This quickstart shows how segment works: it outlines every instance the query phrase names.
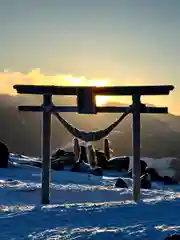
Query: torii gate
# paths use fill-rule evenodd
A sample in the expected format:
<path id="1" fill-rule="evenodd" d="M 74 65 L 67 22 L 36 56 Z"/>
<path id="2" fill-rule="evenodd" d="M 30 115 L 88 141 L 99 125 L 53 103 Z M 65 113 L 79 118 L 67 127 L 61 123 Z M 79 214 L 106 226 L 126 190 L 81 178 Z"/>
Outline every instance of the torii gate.
<path id="1" fill-rule="evenodd" d="M 140 200 L 140 190 L 141 186 L 140 177 L 140 113 L 168 113 L 168 107 L 147 107 L 143 104 L 142 104 L 140 99 L 142 95 L 169 95 L 170 91 L 174 89 L 174 86 L 170 85 L 150 86 L 126 86 L 104 87 L 68 86 L 54 86 L 32 85 L 15 85 L 13 86 L 17 91 L 17 93 L 24 94 L 36 94 L 43 95 L 43 106 L 20 106 L 18 107 L 20 111 L 43 112 L 42 131 L 42 139 L 41 137 L 42 145 L 41 149 L 42 157 L 42 193 L 41 198 L 42 204 L 49 204 L 50 200 L 49 201 L 50 192 L 49 188 L 50 182 L 50 172 L 51 164 L 50 160 L 51 150 L 51 113 L 56 112 L 77 112 L 80 114 L 96 114 L 99 112 L 119 113 L 128 111 L 128 107 L 105 106 L 97 107 L 95 99 L 96 95 L 115 96 L 132 96 L 132 103 L 134 107 L 132 112 L 133 116 L 133 141 L 132 145 L 133 151 L 133 197 L 134 201 Z M 77 96 L 77 106 L 52 106 L 52 95 L 73 95 Z"/>

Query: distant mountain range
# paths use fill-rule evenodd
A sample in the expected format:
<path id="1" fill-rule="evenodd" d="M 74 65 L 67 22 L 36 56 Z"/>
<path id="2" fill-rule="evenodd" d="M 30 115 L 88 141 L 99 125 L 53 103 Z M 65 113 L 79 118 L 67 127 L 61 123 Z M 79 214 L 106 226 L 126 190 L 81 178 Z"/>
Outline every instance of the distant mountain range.
<path id="1" fill-rule="evenodd" d="M 0 95 L 0 125 L 1 129 L 0 134 L 0 140 L 6 143 L 10 151 L 27 155 L 35 156 L 40 155 L 40 151 L 41 143 L 40 139 L 41 135 L 41 113 L 37 113 L 23 112 L 19 113 L 17 107 L 18 105 L 35 104 L 41 104 L 41 98 L 38 96 L 18 96 Z M 141 155 L 151 157 L 166 157 L 164 156 L 180 157 L 180 117 L 170 114 L 164 115 L 156 114 L 141 114 Z M 120 114 L 103 114 L 83 116 L 75 113 L 63 113 L 62 115 L 71 123 L 78 128 L 86 130 L 97 130 L 109 126 L 111 122 L 118 118 Z M 112 146 L 116 155 L 132 155 L 131 145 L 132 147 L 131 120 L 131 115 L 129 115 L 109 136 Z M 64 146 L 72 140 L 72 137 L 53 116 L 52 118 L 52 149 Z M 63 97 L 55 97 L 53 102 L 60 104 L 73 104 L 74 100 L 73 98 Z M 96 144 L 98 148 L 102 148 L 102 141 L 100 141 Z M 109 102 L 108 106 L 118 103 Z"/>

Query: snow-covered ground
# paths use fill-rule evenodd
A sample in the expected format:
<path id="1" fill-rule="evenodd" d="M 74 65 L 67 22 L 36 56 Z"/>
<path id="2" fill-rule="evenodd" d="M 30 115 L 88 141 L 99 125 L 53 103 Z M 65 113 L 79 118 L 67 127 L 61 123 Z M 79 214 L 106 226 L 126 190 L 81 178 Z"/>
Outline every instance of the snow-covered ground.
<path id="1" fill-rule="evenodd" d="M 179 230 L 180 226 L 180 198 L 180 185 L 168 186 L 163 186 L 157 183 L 153 183 L 153 190 L 141 190 L 141 201 L 135 204 L 132 200 L 132 189 L 118 189 L 114 187 L 115 181 L 115 177 L 109 177 L 110 173 L 104 173 L 109 176 L 100 177 L 79 173 L 75 173 L 67 171 L 52 171 L 51 194 L 51 204 L 46 206 L 40 205 L 41 197 L 41 169 L 33 167 L 18 166 L 6 169 L 0 169 L 0 240 L 43 239 L 49 239 L 53 240 L 58 239 L 66 240 L 77 239 L 100 239 L 102 240 L 109 239 L 154 240 L 161 240 L 166 238 L 169 234 Z M 117 176 L 121 173 L 116 173 Z"/>

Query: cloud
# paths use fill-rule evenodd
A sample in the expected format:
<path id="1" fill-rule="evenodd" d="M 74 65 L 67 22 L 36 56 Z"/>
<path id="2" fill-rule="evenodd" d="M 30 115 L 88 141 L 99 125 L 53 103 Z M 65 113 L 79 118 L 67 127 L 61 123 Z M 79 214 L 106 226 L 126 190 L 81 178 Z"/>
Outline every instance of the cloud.
<path id="1" fill-rule="evenodd" d="M 41 73 L 40 69 L 34 69 L 31 71 L 27 73 L 17 72 L 11 72 L 10 70 L 6 69 L 5 68 L 4 72 L 0 72 L 0 82 L 1 86 L 0 91 L 1 94 L 8 94 L 13 95 L 17 92 L 13 89 L 13 85 L 18 84 L 25 84 L 46 85 L 56 85 L 60 86 L 61 85 L 66 86 L 71 85 L 75 86 L 80 85 L 86 85 L 84 86 L 93 85 L 97 85 L 101 86 L 106 85 L 112 85 L 110 79 L 88 79 L 83 76 L 76 77 L 69 74 L 68 74 L 46 75 L 42 73 Z"/>
<path id="2" fill-rule="evenodd" d="M 47 85 L 61 85 L 66 86 L 70 85 L 75 86 L 81 85 L 88 86 L 92 85 L 93 86 L 97 85 L 98 86 L 113 86 L 113 82 L 112 79 L 102 79 L 98 78 L 98 79 L 92 78 L 94 79 L 88 79 L 84 76 L 74 76 L 70 74 L 64 74 L 62 73 L 54 75 L 46 75 L 42 73 L 40 69 L 37 68 L 27 73 L 19 72 L 14 72 L 8 69 L 5 69 L 4 72 L 0 72 L 0 94 L 16 95 L 16 91 L 13 89 L 13 85 L 18 84 L 24 84 Z M 169 111 L 179 115 L 179 106 L 176 104 L 174 104 L 179 95 L 177 97 L 169 96 L 160 97 L 158 96 L 155 97 L 149 96 L 141 98 L 143 102 L 148 102 L 160 106 L 169 106 Z M 98 105 L 104 105 L 109 101 L 127 103 L 131 103 L 131 97 L 119 97 L 113 96 L 115 97 L 103 96 L 97 96 L 96 101 Z M 143 83 L 137 78 L 133 85 L 140 85 Z M 121 85 L 126 85 L 130 85 L 131 81 L 127 81 L 126 84 L 121 82 Z"/>

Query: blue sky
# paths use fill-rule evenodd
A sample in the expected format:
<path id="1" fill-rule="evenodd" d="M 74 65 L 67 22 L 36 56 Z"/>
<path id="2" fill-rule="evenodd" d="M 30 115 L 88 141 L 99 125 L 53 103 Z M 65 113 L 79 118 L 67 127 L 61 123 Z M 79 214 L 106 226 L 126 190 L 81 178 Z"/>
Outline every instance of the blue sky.
<path id="1" fill-rule="evenodd" d="M 1 33 L 0 62 L 0 71 L 7 69 L 20 72 L 26 72 L 39 67 L 44 74 L 57 74 L 62 73 L 89 78 L 110 78 L 115 85 L 138 83 L 149 84 L 175 84 L 177 89 L 173 95 L 166 102 L 180 112 L 180 108 L 178 108 L 176 103 L 180 93 L 180 83 L 179 79 L 180 73 L 180 30 L 179 26 L 180 20 L 180 0 L 66 0 L 0 0 L 0 29 Z"/>

